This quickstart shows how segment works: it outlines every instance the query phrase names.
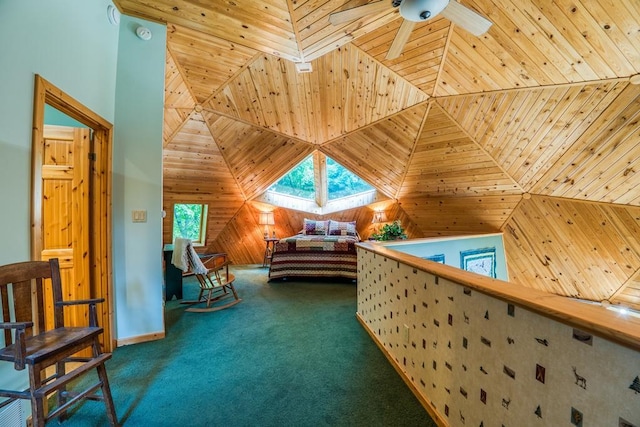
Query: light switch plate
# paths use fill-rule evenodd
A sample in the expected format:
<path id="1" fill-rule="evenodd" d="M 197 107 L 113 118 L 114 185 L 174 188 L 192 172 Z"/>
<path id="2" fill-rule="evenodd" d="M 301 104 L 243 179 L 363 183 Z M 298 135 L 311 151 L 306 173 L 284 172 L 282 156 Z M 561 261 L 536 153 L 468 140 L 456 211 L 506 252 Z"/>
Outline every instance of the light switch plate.
<path id="1" fill-rule="evenodd" d="M 133 210 L 132 213 L 132 221 L 135 222 L 146 222 L 147 218 L 147 211 L 145 210 Z"/>

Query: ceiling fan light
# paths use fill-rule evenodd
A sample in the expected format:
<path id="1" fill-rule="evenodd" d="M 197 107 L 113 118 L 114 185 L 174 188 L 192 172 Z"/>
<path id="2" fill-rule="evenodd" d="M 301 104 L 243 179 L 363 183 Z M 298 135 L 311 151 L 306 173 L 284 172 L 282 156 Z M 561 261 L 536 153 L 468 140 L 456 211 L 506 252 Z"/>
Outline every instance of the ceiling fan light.
<path id="1" fill-rule="evenodd" d="M 439 14 L 448 4 L 450 0 L 402 0 L 399 10 L 400 15 L 405 19 L 414 22 L 422 22 Z"/>

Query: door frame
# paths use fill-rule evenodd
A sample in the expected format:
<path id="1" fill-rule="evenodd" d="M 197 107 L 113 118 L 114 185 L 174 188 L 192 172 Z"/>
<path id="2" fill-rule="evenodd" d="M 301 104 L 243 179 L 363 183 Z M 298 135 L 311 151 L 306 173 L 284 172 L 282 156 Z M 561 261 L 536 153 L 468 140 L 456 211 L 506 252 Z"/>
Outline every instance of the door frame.
<path id="1" fill-rule="evenodd" d="M 92 297 L 105 299 L 104 303 L 98 305 L 98 315 L 100 324 L 104 330 L 103 340 L 104 350 L 110 352 L 115 346 L 115 341 L 112 335 L 113 324 L 112 277 L 111 253 L 112 243 L 111 217 L 112 205 L 112 149 L 113 125 L 61 90 L 37 74 L 35 74 L 32 143 L 32 151 L 31 256 L 31 260 L 40 260 L 43 244 L 42 201 L 43 192 L 42 173 L 42 166 L 44 151 L 44 120 L 45 104 L 49 105 L 93 130 L 93 158 L 90 164 L 89 217 L 89 279 Z"/>

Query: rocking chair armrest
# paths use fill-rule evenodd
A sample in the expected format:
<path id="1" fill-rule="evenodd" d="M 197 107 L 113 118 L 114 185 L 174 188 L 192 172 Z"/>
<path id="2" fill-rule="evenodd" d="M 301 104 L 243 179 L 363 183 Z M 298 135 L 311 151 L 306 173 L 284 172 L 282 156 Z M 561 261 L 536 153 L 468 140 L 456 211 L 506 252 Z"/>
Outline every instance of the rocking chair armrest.
<path id="1" fill-rule="evenodd" d="M 218 266 L 222 266 L 231 262 L 227 258 L 227 253 L 208 253 L 206 254 L 199 254 L 200 259 L 205 266 L 210 269 L 217 268 Z M 213 262 L 213 266 L 209 268 L 209 264 Z M 222 259 L 222 263 L 220 263 L 220 259 Z"/>

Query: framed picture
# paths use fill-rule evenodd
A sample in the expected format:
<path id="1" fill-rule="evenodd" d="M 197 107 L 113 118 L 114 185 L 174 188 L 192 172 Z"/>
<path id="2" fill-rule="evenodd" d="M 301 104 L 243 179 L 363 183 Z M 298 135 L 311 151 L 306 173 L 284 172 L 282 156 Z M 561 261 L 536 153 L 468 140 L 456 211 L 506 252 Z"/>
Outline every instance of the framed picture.
<path id="1" fill-rule="evenodd" d="M 496 278 L 496 247 L 491 248 L 486 248 L 469 250 L 460 252 L 461 258 L 461 268 L 465 270 L 486 276 Z"/>
<path id="2" fill-rule="evenodd" d="M 445 262 L 445 255 L 443 254 L 439 254 L 435 255 L 429 256 L 422 258 L 428 260 L 444 264 Z"/>

